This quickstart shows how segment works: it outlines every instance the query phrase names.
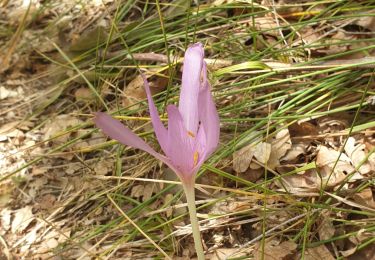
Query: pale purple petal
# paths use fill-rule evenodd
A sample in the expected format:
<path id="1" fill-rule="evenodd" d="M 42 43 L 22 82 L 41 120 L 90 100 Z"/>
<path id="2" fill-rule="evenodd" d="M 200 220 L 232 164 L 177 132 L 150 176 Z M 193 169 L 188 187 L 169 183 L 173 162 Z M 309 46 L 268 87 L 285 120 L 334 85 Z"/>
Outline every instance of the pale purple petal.
<path id="1" fill-rule="evenodd" d="M 164 126 L 160 119 L 157 109 L 154 103 L 148 82 L 145 76 L 143 75 L 142 75 L 144 82 L 145 89 L 147 96 L 149 109 L 152 122 L 157 139 L 163 151 L 166 152 L 167 146 L 168 135 L 167 130 Z"/>
<path id="2" fill-rule="evenodd" d="M 131 147 L 140 149 L 152 155 L 156 158 L 167 164 L 171 169 L 176 170 L 173 166 L 168 158 L 164 156 L 157 152 L 140 138 L 130 130 L 121 123 L 121 122 L 102 112 L 96 112 L 95 115 L 94 121 L 97 127 L 101 129 L 105 134 L 114 139 L 125 145 L 131 146 Z"/>
<path id="3" fill-rule="evenodd" d="M 212 154 L 212 153 L 216 148 L 219 142 L 220 128 L 219 116 L 210 90 L 210 86 L 207 82 L 205 87 L 201 91 L 199 95 L 199 101 L 198 99 L 199 107 L 199 119 L 201 123 L 201 128 L 203 126 L 206 137 L 206 157 Z"/>
<path id="4" fill-rule="evenodd" d="M 184 177 L 189 176 L 194 166 L 194 156 L 193 145 L 195 141 L 195 136 L 189 135 L 187 130 L 184 125 L 182 117 L 177 107 L 173 105 L 169 105 L 167 108 L 169 120 L 168 121 L 168 146 L 167 155 L 173 164 L 179 171 Z"/>
<path id="5" fill-rule="evenodd" d="M 182 77 L 182 84 L 179 103 L 179 110 L 181 114 L 186 128 L 190 132 L 195 134 L 197 133 L 199 121 L 198 116 L 198 100 L 199 92 L 201 85 L 201 75 L 204 55 L 204 51 L 201 43 L 197 43 L 189 47 L 186 52 L 184 58 L 183 70 Z"/>
<path id="6" fill-rule="evenodd" d="M 207 158 L 207 148 L 206 144 L 207 138 L 204 127 L 201 124 L 198 130 L 198 132 L 193 148 L 193 150 L 198 152 L 199 156 L 198 160 L 192 171 L 195 174 L 199 169 Z"/>

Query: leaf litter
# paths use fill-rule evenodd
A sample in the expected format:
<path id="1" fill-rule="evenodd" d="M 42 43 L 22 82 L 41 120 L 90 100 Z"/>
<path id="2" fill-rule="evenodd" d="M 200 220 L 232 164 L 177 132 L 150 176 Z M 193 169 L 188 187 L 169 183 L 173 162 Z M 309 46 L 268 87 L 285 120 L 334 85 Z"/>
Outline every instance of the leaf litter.
<path id="1" fill-rule="evenodd" d="M 25 15 L 25 29 L 17 39 L 5 34 L 0 37 L 2 45 L 0 61 L 6 60 L 0 71 L 0 178 L 12 172 L 18 172 L 0 182 L 0 235 L 7 243 L 0 243 L 0 258 L 4 255 L 22 258 L 46 258 L 58 256 L 67 259 L 82 259 L 101 256 L 114 259 L 154 258 L 158 254 L 146 248 L 148 243 L 136 235 L 132 238 L 126 237 L 132 230 L 105 198 L 107 194 L 157 241 L 171 235 L 160 243 L 175 257 L 193 258 L 189 228 L 186 223 L 184 202 L 179 185 L 168 193 L 154 197 L 170 184 L 159 185 L 131 179 L 135 177 L 164 180 L 168 170 L 144 154 L 113 144 L 93 129 L 89 115 L 100 107 L 92 90 L 73 69 L 50 63 L 50 59 L 66 65 L 52 43 L 56 43 L 79 67 L 115 112 L 118 106 L 129 108 L 123 112 L 127 115 L 145 117 L 144 121 L 129 122 L 137 129 L 151 130 L 142 103 L 145 96 L 138 73 L 127 68 L 134 65 L 131 58 L 121 56 L 124 48 L 120 42 L 111 43 L 108 50 L 100 49 L 95 54 L 89 50 L 106 43 L 113 14 L 117 9 L 113 1 L 70 1 L 43 8 L 43 1 L 11 1 L 0 11 L 12 32 L 16 31 Z M 198 183 L 210 186 L 198 188 L 197 205 L 208 205 L 198 211 L 208 259 L 223 259 L 231 256 L 276 259 L 301 258 L 303 253 L 305 259 L 332 259 L 339 257 L 369 259 L 373 254 L 373 244 L 362 249 L 361 245 L 374 238 L 374 230 L 368 227 L 375 209 L 373 179 L 375 168 L 374 125 L 348 135 L 353 119 L 353 110 L 324 116 L 308 117 L 302 120 L 280 122 L 270 118 L 270 131 L 265 127 L 252 131 L 246 141 L 230 148 L 232 153 L 215 165 L 215 169 L 207 168 Z M 274 9 L 269 1 L 257 1 L 253 7 L 261 6 L 270 13 L 210 28 L 216 35 L 207 39 L 209 57 L 207 61 L 211 75 L 217 70 L 246 62 L 238 53 L 244 50 L 250 54 L 272 49 L 273 53 L 261 59 L 266 64 L 273 64 L 272 69 L 285 69 L 289 74 L 280 73 L 265 81 L 278 81 L 293 76 L 293 63 L 316 59 L 333 54 L 339 56 L 330 61 L 332 66 L 361 61 L 365 57 L 372 57 L 371 39 L 374 31 L 373 12 L 358 12 L 359 18 L 315 21 L 314 25 L 295 26 L 296 21 L 307 21 L 315 15 L 323 13 L 329 3 L 323 3 L 313 8 L 291 5 L 289 1 L 278 1 Z M 282 84 L 271 90 L 263 89 L 240 95 L 221 95 L 228 90 L 240 90 L 250 85 L 241 82 L 247 74 L 230 74 L 211 77 L 222 118 L 223 146 L 237 135 L 246 131 L 255 125 L 238 120 L 234 134 L 231 118 L 260 120 L 271 110 L 278 110 L 288 98 L 279 103 L 265 104 L 261 97 L 290 87 Z M 181 57 L 184 44 L 175 41 L 168 46 L 179 46 L 167 55 L 158 44 L 133 55 L 147 72 L 154 94 L 169 92 L 168 81 L 168 57 Z M 297 233 L 307 227 L 303 223 L 308 207 L 296 206 L 302 203 L 323 203 L 330 197 L 338 211 L 327 209 L 312 212 L 314 222 L 308 234 L 309 242 L 330 240 L 341 235 L 348 237 L 319 245 L 313 244 L 302 253 Z M 216 9 L 228 4 L 235 4 L 215 14 L 226 18 L 250 13 L 251 8 L 236 1 L 213 1 Z M 131 9 L 119 29 L 130 30 L 142 18 L 144 5 Z M 115 58 L 126 70 L 115 68 L 103 71 L 91 59 L 97 56 Z M 177 4 L 162 13 L 171 19 L 176 19 L 186 11 L 186 6 Z M 374 120 L 365 117 L 373 114 L 372 89 L 360 125 Z M 248 102 L 249 108 L 231 111 L 226 109 L 242 102 Z M 127 39 L 132 46 L 137 44 L 139 31 Z M 290 46 L 287 56 L 275 54 Z M 335 108 L 340 100 L 334 100 L 326 109 Z M 199 23 L 213 21 L 209 16 L 203 16 Z M 262 243 L 262 222 L 266 227 L 265 239 Z M 358 81 L 369 76 L 368 71 L 358 76 Z M 217 52 L 217 44 L 224 46 L 225 52 Z M 129 179 L 99 179 L 105 177 L 125 177 Z M 157 210 L 163 213 L 156 217 L 149 213 Z M 305 80 L 295 80 L 292 84 L 301 85 Z M 220 37 L 228 39 L 228 44 L 218 41 Z M 350 98 L 360 98 L 359 90 Z M 294 90 L 286 90 L 288 95 L 294 95 Z M 173 224 L 160 226 L 165 220 Z M 50 150 L 63 146 L 50 155 Z M 66 145 L 76 137 L 79 141 Z M 180 73 L 178 61 L 175 73 Z M 14 48 L 7 43 L 17 42 Z M 331 76 L 325 72 L 320 78 Z M 22 166 L 37 160 L 27 167 Z M 354 52 L 361 47 L 364 51 Z M 222 176 L 217 170 L 225 171 Z M 5 56 L 3 50 L 9 50 Z"/>

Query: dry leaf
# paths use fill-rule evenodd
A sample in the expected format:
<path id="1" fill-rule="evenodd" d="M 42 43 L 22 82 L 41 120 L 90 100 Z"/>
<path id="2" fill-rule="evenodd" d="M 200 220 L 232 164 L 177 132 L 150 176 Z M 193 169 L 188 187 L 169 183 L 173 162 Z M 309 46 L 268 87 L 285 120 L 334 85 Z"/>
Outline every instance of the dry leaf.
<path id="1" fill-rule="evenodd" d="M 16 97 L 23 94 L 23 89 L 20 87 L 19 87 L 15 90 L 10 90 L 2 86 L 0 86 L 0 100 L 8 98 Z"/>
<path id="2" fill-rule="evenodd" d="M 254 183 L 261 178 L 264 174 L 265 170 L 260 168 L 258 169 L 251 169 L 251 168 L 242 173 L 238 173 L 237 176 L 240 178 Z M 237 182 L 236 186 L 238 187 L 242 187 L 244 185 L 246 186 L 247 184 L 246 185 L 242 183 L 241 182 Z"/>
<path id="3" fill-rule="evenodd" d="M 318 182 L 328 186 L 329 187 L 333 187 L 341 183 L 345 178 L 347 174 L 355 171 L 354 167 L 350 163 L 350 159 L 343 153 L 341 153 L 333 149 L 328 148 L 324 146 L 320 146 L 317 156 L 316 160 L 316 164 L 319 170 L 321 177 L 317 179 Z M 357 176 L 353 176 L 352 180 L 357 178 Z"/>
<path id="4" fill-rule="evenodd" d="M 285 188 L 292 193 L 298 193 L 311 191 L 320 189 L 322 184 L 329 187 L 333 187 L 341 183 L 346 177 L 350 173 L 354 172 L 354 168 L 351 164 L 351 160 L 343 153 L 341 153 L 333 149 L 328 148 L 324 146 L 320 146 L 316 159 L 316 163 L 319 173 L 314 169 L 299 173 L 283 177 L 280 181 L 275 183 L 281 188 Z M 358 172 L 355 172 L 351 179 L 351 181 L 363 178 Z M 292 169 L 285 169 L 278 167 L 278 171 L 287 173 Z M 287 154 L 286 157 L 291 159 L 294 157 Z M 299 155 L 298 151 L 294 154 Z"/>
<path id="5" fill-rule="evenodd" d="M 351 23 L 360 26 L 366 29 L 371 31 L 375 31 L 375 19 L 374 12 L 372 9 L 372 11 L 360 14 L 359 18 L 357 18 Z"/>
<path id="6" fill-rule="evenodd" d="M 61 133 L 67 129 L 71 127 L 76 126 L 83 123 L 83 121 L 75 117 L 69 115 L 64 114 L 60 115 L 59 114 L 56 118 L 49 120 L 49 121 L 45 126 L 43 130 L 45 132 L 44 139 L 45 140 L 47 140 Z M 68 140 L 70 135 L 66 134 L 62 136 L 57 137 L 59 138 L 54 139 L 55 142 L 59 142 L 63 143 L 67 141 Z"/>
<path id="7" fill-rule="evenodd" d="M 279 25 L 277 24 L 275 19 L 272 17 L 267 16 L 263 17 L 256 17 L 255 22 L 255 29 L 266 34 L 278 37 L 280 34 L 279 30 L 278 30 L 274 28 L 278 28 L 278 26 L 282 26 L 281 24 Z M 248 25 L 252 26 L 253 24 L 251 23 Z"/>
<path id="8" fill-rule="evenodd" d="M 356 252 L 347 259 L 350 260 L 368 260 L 366 259 L 372 260 L 374 259 L 375 251 L 375 246 L 373 242 L 372 244 L 368 245 L 362 249 Z M 357 249 L 356 246 L 355 249 Z"/>
<path id="9" fill-rule="evenodd" d="M 17 129 L 16 127 L 19 123 L 18 121 L 14 121 L 14 122 L 7 123 L 0 127 L 0 141 L 5 141 L 9 139 L 7 138 L 14 137 L 20 137 L 24 136 L 23 132 Z"/>
<path id="10" fill-rule="evenodd" d="M 169 206 L 171 201 L 172 201 L 174 196 L 170 193 L 167 194 L 167 195 L 163 197 L 164 202 L 163 200 L 165 206 L 167 206 L 167 209 L 165 213 L 168 218 L 172 216 L 173 212 L 173 208 Z"/>
<path id="11" fill-rule="evenodd" d="M 341 256 L 347 257 L 355 253 L 357 249 L 356 245 L 355 247 L 354 245 L 352 248 L 346 250 L 338 251 L 343 255 Z"/>
<path id="12" fill-rule="evenodd" d="M 305 27 L 300 30 L 301 37 L 304 45 L 312 45 L 318 43 L 321 37 L 321 32 L 320 32 L 315 29 L 311 27 Z M 297 46 L 301 44 L 301 40 L 299 39 L 292 44 L 292 46 Z M 308 49 L 315 50 L 323 47 L 311 47 Z M 308 133 L 305 134 L 308 135 Z"/>
<path id="13" fill-rule="evenodd" d="M 5 231 L 9 230 L 11 226 L 11 215 L 12 211 L 7 208 L 4 208 L 0 213 L 0 221 L 2 229 Z"/>
<path id="14" fill-rule="evenodd" d="M 241 173 L 246 171 L 249 167 L 254 154 L 255 144 L 253 143 L 250 144 L 233 153 L 233 168 L 237 173 Z"/>
<path id="15" fill-rule="evenodd" d="M 47 240 L 42 241 L 44 242 L 43 243 L 45 246 L 47 250 L 45 251 L 56 248 L 59 244 L 57 240 L 55 238 L 51 238 Z"/>
<path id="16" fill-rule="evenodd" d="M 351 160 L 352 164 L 357 168 L 360 164 L 367 156 L 366 152 L 365 151 L 365 144 L 355 144 L 356 142 L 354 138 L 353 137 L 349 137 L 345 146 L 345 151 L 348 156 Z M 370 173 L 372 168 L 370 163 L 368 162 L 364 162 L 358 170 L 358 172 L 362 174 L 366 174 Z"/>
<path id="17" fill-rule="evenodd" d="M 281 158 L 280 159 L 281 161 L 285 161 L 289 163 L 296 163 L 297 160 L 300 155 L 304 155 L 306 152 L 306 145 L 302 143 L 298 143 L 296 144 L 292 144 L 291 148 L 289 149 L 285 155 Z"/>
<path id="18" fill-rule="evenodd" d="M 87 102 L 94 101 L 96 97 L 92 91 L 89 88 L 85 87 L 80 87 L 82 88 L 78 88 L 74 93 L 74 94 L 76 101 L 85 101 Z"/>
<path id="19" fill-rule="evenodd" d="M 55 209 L 57 202 L 56 203 L 57 198 L 55 195 L 51 194 L 45 194 L 44 196 L 40 196 L 36 201 L 38 203 L 36 207 L 34 208 L 39 209 L 41 209 L 49 211 L 51 211 L 55 210 Z"/>
<path id="20" fill-rule="evenodd" d="M 131 197 L 135 198 L 139 198 L 143 196 L 143 194 L 144 186 L 142 185 L 135 185 L 137 186 L 133 186 L 131 192 Z"/>
<path id="21" fill-rule="evenodd" d="M 24 23 L 29 23 L 34 17 L 37 14 L 41 4 L 39 2 L 41 1 L 35 0 L 24 0 L 22 1 L 13 1 L 17 3 L 18 7 L 13 9 L 9 14 L 9 19 L 12 23 L 17 24 L 21 23 L 26 15 L 26 19 Z"/>
<path id="22" fill-rule="evenodd" d="M 278 166 L 280 165 L 280 158 L 283 157 L 286 153 L 292 146 L 290 138 L 289 130 L 287 129 L 283 129 L 278 132 L 274 138 L 272 138 L 271 145 L 271 151 L 269 156 L 269 160 L 267 164 L 268 168 L 274 169 Z"/>
<path id="23" fill-rule="evenodd" d="M 25 244 L 21 249 L 20 251 L 23 252 L 28 252 L 31 245 L 35 243 L 39 236 L 38 235 L 38 229 L 34 228 L 29 232 L 28 232 L 26 237 Z"/>
<path id="24" fill-rule="evenodd" d="M 73 40 L 72 44 L 69 48 L 70 51 L 80 52 L 84 51 L 89 50 L 96 47 L 101 43 L 102 43 L 106 41 L 108 36 L 106 28 L 102 26 L 97 26 L 95 27 L 90 29 L 81 34 L 72 36 Z"/>
<path id="25" fill-rule="evenodd" d="M 144 87 L 144 83 L 143 79 L 141 75 L 139 75 L 133 79 L 126 87 L 124 91 L 124 93 L 123 106 L 127 107 L 135 104 L 145 99 L 146 95 Z M 152 93 L 153 95 L 162 91 L 166 88 L 168 81 L 169 80 L 165 77 L 157 77 L 155 81 L 149 81 L 150 89 Z"/>
<path id="26" fill-rule="evenodd" d="M 156 187 L 155 186 L 153 183 L 148 183 L 144 186 L 143 195 L 143 201 L 146 201 L 150 199 L 151 198 L 154 191 Z"/>
<path id="27" fill-rule="evenodd" d="M 345 32 L 340 30 L 341 31 L 337 31 L 331 38 L 326 40 L 328 48 L 323 52 L 327 54 L 334 54 L 347 51 L 349 47 L 348 45 L 336 44 L 342 41 L 356 40 L 355 39 L 355 37 L 346 33 Z"/>
<path id="28" fill-rule="evenodd" d="M 110 172 L 112 171 L 113 166 L 113 162 L 110 160 L 102 160 L 95 164 L 94 170 L 97 175 L 105 175 Z"/>
<path id="29" fill-rule="evenodd" d="M 333 237 L 335 232 L 335 229 L 329 215 L 330 215 L 330 212 L 328 210 L 324 210 L 321 215 L 320 217 L 321 223 L 320 222 L 318 233 L 319 231 L 319 236 L 320 240 L 327 240 Z"/>
<path id="30" fill-rule="evenodd" d="M 285 260 L 291 257 L 295 252 L 297 248 L 297 244 L 295 242 L 291 241 L 285 241 L 281 243 L 280 243 L 276 240 L 266 239 L 264 247 L 264 253 L 262 250 L 261 242 L 259 242 L 255 245 L 254 254 L 254 259 L 257 260 L 263 259 L 272 260 Z"/>
<path id="31" fill-rule="evenodd" d="M 307 260 L 323 260 L 321 259 L 328 260 L 333 260 L 335 259 L 325 245 L 320 245 L 320 246 L 312 248 L 307 248 L 305 252 L 304 253 L 304 259 Z M 300 259 L 299 257 L 298 259 Z"/>
<path id="32" fill-rule="evenodd" d="M 11 191 L 4 191 L 2 190 L 0 194 L 0 208 L 2 208 L 12 201 L 12 196 Z"/>
<path id="33" fill-rule="evenodd" d="M 348 238 L 350 242 L 351 242 L 355 245 L 360 245 L 365 241 L 369 239 L 374 238 L 374 232 L 368 231 L 365 229 L 360 229 L 355 236 L 351 236 Z"/>
<path id="34" fill-rule="evenodd" d="M 124 93 L 123 106 L 127 107 L 139 102 L 147 97 L 144 88 L 144 83 L 143 79 L 141 75 L 139 75 L 133 79 L 126 87 L 124 91 Z"/>
<path id="35" fill-rule="evenodd" d="M 254 131 L 245 138 L 246 139 L 241 142 L 249 142 L 250 140 L 250 143 L 238 150 L 233 153 L 233 168 L 237 173 L 241 173 L 246 171 L 250 166 L 252 159 L 256 149 L 260 148 L 256 148 L 259 144 L 262 138 L 259 136 L 259 132 L 255 131 Z M 259 168 L 261 167 L 257 165 L 258 169 Z M 243 144 L 245 143 L 241 143 L 239 145 Z"/>
<path id="36" fill-rule="evenodd" d="M 375 203 L 373 195 L 372 190 L 371 188 L 365 188 L 365 189 L 359 192 L 356 192 L 353 196 L 354 201 L 359 204 L 375 209 Z"/>
<path id="37" fill-rule="evenodd" d="M 238 248 L 217 248 L 213 253 L 206 257 L 211 260 L 218 260 L 227 259 L 230 255 L 230 258 L 241 258 L 241 255 L 243 258 L 244 253 L 242 249 L 241 252 L 237 253 L 235 253 L 239 251 Z"/>
<path id="38" fill-rule="evenodd" d="M 271 144 L 264 142 L 259 142 L 255 147 L 254 152 L 254 156 L 260 163 L 265 164 L 267 163 L 270 157 L 271 151 Z"/>
<path id="39" fill-rule="evenodd" d="M 347 118 L 346 120 L 345 115 L 342 115 L 343 118 L 338 118 L 324 117 L 318 120 L 318 122 L 320 133 L 333 133 L 338 132 L 344 130 L 348 127 L 349 124 Z"/>
<path id="40" fill-rule="evenodd" d="M 14 218 L 12 222 L 11 229 L 12 233 L 21 232 L 25 230 L 28 226 L 34 219 L 34 216 L 32 212 L 32 207 L 30 206 L 26 206 L 26 207 L 18 209 L 19 210 L 14 211 Z"/>
<path id="41" fill-rule="evenodd" d="M 294 137 L 297 136 L 298 136 L 317 135 L 319 132 L 316 126 L 313 124 L 309 122 L 298 122 L 289 126 L 288 128 L 290 132 L 290 135 Z"/>
<path id="42" fill-rule="evenodd" d="M 319 183 L 317 181 L 317 177 L 318 175 L 316 169 L 312 169 L 304 171 L 291 175 L 281 175 L 283 176 L 281 180 L 276 182 L 276 183 L 281 189 L 285 189 L 289 192 L 296 194 L 307 194 L 320 189 Z M 289 167 L 283 168 L 278 166 L 277 170 L 281 173 L 287 173 L 294 169 Z"/>

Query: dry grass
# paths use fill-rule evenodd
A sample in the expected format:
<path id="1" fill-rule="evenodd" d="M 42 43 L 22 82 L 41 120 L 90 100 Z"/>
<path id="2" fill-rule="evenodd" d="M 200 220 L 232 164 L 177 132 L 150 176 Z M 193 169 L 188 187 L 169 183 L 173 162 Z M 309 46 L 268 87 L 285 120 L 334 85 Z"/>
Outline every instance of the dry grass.
<path id="1" fill-rule="evenodd" d="M 370 1 L 301 1 L 297 4 L 286 1 L 259 1 L 244 3 L 237 1 L 221 1 L 181 4 L 186 1 L 78 1 L 3 1 L 0 22 L 0 115 L 0 256 L 9 259 L 125 259 L 164 258 L 166 254 L 173 259 L 195 258 L 185 200 L 180 183 L 171 171 L 149 155 L 109 140 L 95 128 L 91 119 L 94 111 L 108 111 L 158 149 L 151 125 L 138 68 L 147 74 L 160 112 L 164 112 L 167 104 L 178 102 L 183 52 L 191 42 L 201 41 L 205 46 L 209 75 L 221 120 L 220 147 L 199 172 L 196 201 L 207 259 L 312 259 L 370 259 L 374 255 L 375 209 L 374 195 L 375 147 L 374 95 L 374 3 Z"/>

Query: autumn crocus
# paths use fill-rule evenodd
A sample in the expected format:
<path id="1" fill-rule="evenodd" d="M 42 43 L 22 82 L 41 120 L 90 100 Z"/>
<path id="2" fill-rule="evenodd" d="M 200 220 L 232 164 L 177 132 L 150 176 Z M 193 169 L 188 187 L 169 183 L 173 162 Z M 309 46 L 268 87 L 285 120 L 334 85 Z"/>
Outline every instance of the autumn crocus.
<path id="1" fill-rule="evenodd" d="M 211 94 L 210 87 L 207 77 L 206 65 L 204 61 L 204 50 L 200 42 L 189 47 L 185 53 L 179 106 L 171 105 L 167 106 L 168 118 L 168 126 L 166 129 L 161 121 L 156 107 L 153 101 L 148 83 L 145 78 L 144 81 L 153 128 L 164 155 L 157 152 L 140 138 L 126 127 L 122 123 L 108 115 L 100 112 L 96 113 L 94 121 L 99 128 L 106 134 L 112 138 L 117 140 L 123 144 L 146 151 L 169 166 L 178 176 L 182 182 L 187 199 L 196 251 L 199 259 L 204 259 L 203 250 L 196 213 L 194 188 L 195 176 L 201 166 L 204 162 L 214 151 L 218 144 L 219 136 L 219 117 Z"/>

